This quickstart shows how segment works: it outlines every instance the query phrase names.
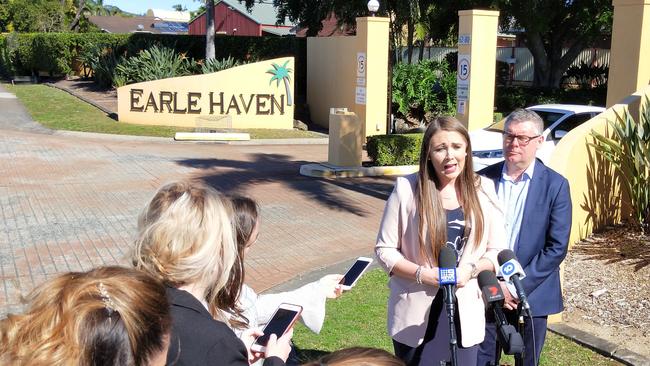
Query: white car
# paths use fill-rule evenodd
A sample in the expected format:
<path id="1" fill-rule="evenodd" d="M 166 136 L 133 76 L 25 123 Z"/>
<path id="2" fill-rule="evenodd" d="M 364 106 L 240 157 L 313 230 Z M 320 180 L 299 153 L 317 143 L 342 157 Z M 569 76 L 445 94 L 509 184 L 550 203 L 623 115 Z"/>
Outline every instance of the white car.
<path id="1" fill-rule="evenodd" d="M 536 156 L 546 163 L 560 139 L 574 128 L 604 111 L 603 107 L 561 104 L 534 105 L 525 109 L 538 113 L 544 122 L 544 141 Z M 503 160 L 502 139 L 502 133 L 504 129 L 505 118 L 481 130 L 470 131 L 470 136 L 473 153 L 473 169 L 477 171 L 487 166 Z"/>

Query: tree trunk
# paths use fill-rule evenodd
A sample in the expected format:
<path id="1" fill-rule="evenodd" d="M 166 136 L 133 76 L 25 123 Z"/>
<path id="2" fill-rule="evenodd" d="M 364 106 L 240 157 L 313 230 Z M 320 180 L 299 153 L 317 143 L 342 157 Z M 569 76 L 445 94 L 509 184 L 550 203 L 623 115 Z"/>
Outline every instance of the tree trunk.
<path id="1" fill-rule="evenodd" d="M 215 33 L 214 10 L 214 0 L 206 0 L 206 50 L 205 59 L 207 60 L 215 58 Z"/>
<path id="2" fill-rule="evenodd" d="M 408 64 L 411 64 L 412 60 L 413 48 L 414 28 L 414 24 L 412 19 L 407 20 L 407 60 Z"/>
<path id="3" fill-rule="evenodd" d="M 548 46 L 550 52 L 544 47 L 544 43 L 539 33 L 532 32 L 527 34 L 528 42 L 528 47 L 533 56 L 534 66 L 534 72 L 533 87 L 540 87 L 559 88 L 564 73 L 580 53 L 585 46 L 585 42 L 579 39 L 575 39 L 567 52 L 562 56 L 562 47 L 556 47 L 552 44 Z M 557 44 L 564 44 L 562 37 L 558 37 Z"/>
<path id="4" fill-rule="evenodd" d="M 422 61 L 424 57 L 424 51 L 426 43 L 426 40 L 428 35 L 426 35 L 422 41 L 421 39 L 421 46 L 419 50 L 419 61 Z"/>
<path id="5" fill-rule="evenodd" d="M 85 5 L 85 0 L 79 0 L 79 1 L 76 14 L 70 25 L 69 30 L 74 30 L 78 27 L 81 16 L 82 16 Z"/>

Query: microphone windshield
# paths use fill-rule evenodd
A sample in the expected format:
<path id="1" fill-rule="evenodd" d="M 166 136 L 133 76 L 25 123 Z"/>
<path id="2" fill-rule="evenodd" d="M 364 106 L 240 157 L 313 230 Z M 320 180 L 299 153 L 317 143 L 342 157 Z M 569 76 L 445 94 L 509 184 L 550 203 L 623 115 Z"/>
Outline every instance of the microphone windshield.
<path id="1" fill-rule="evenodd" d="M 509 249 L 505 249 L 501 251 L 500 251 L 497 257 L 499 265 L 502 265 L 510 260 L 514 259 L 517 260 L 513 251 Z"/>
<path id="2" fill-rule="evenodd" d="M 482 291 L 485 300 L 487 304 L 498 302 L 504 299 L 504 295 L 501 289 L 496 277 L 494 273 L 488 270 L 484 270 L 478 274 L 478 284 Z"/>
<path id="3" fill-rule="evenodd" d="M 457 259 L 457 255 L 455 250 L 447 246 L 441 248 L 439 259 L 439 268 L 456 268 Z"/>
<path id="4" fill-rule="evenodd" d="M 456 251 L 452 248 L 445 246 L 440 250 L 439 261 L 439 281 L 440 285 L 455 285 L 457 281 L 456 274 L 456 257 L 457 259 Z"/>
<path id="5" fill-rule="evenodd" d="M 498 283 L 497 279 L 495 275 L 492 271 L 486 270 L 480 272 L 477 279 L 480 288 L 487 286 L 498 285 Z"/>

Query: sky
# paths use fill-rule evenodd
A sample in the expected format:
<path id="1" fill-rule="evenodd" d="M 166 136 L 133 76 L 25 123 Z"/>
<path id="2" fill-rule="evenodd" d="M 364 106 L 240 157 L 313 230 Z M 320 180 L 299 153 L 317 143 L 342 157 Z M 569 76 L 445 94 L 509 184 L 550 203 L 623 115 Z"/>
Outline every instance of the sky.
<path id="1" fill-rule="evenodd" d="M 193 0 L 103 0 L 104 5 L 111 5 L 116 6 L 125 11 L 137 14 L 144 14 L 149 9 L 156 9 L 173 10 L 172 5 L 180 4 L 187 8 L 189 12 L 198 9 L 202 2 Z"/>

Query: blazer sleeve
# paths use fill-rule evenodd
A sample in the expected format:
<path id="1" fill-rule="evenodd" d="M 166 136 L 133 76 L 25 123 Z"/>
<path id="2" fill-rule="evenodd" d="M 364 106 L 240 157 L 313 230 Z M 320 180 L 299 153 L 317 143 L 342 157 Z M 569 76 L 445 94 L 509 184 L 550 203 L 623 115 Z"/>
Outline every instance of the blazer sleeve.
<path id="1" fill-rule="evenodd" d="M 526 276 L 522 282 L 525 291 L 529 294 L 535 290 L 552 272 L 557 270 L 564 259 L 567 253 L 572 220 L 572 206 L 568 181 L 562 177 L 560 185 L 556 195 L 552 199 L 550 211 L 548 228 L 546 234 L 546 240 L 543 249 L 535 255 L 528 265 L 524 269 Z"/>
<path id="2" fill-rule="evenodd" d="M 233 337 L 227 336 L 221 337 L 210 349 L 207 353 L 204 365 L 227 365 L 244 366 L 249 365 L 247 352 L 242 341 L 233 334 Z"/>
<path id="3" fill-rule="evenodd" d="M 262 294 L 257 297 L 257 322 L 260 327 L 266 325 L 279 305 L 282 303 L 290 303 L 300 305 L 303 307 L 301 315 L 301 322 L 308 328 L 315 333 L 319 333 L 324 322 L 326 309 L 326 295 L 321 286 L 319 281 L 315 281 L 294 290 L 275 294 Z"/>
<path id="4" fill-rule="evenodd" d="M 393 266 L 404 257 L 400 250 L 400 246 L 401 226 L 400 222 L 402 201 L 406 189 L 411 190 L 410 184 L 407 179 L 401 177 L 396 180 L 395 186 L 387 201 L 384 211 L 379 230 L 375 248 L 375 254 L 379 263 L 384 269 L 388 273 L 392 272 Z"/>

